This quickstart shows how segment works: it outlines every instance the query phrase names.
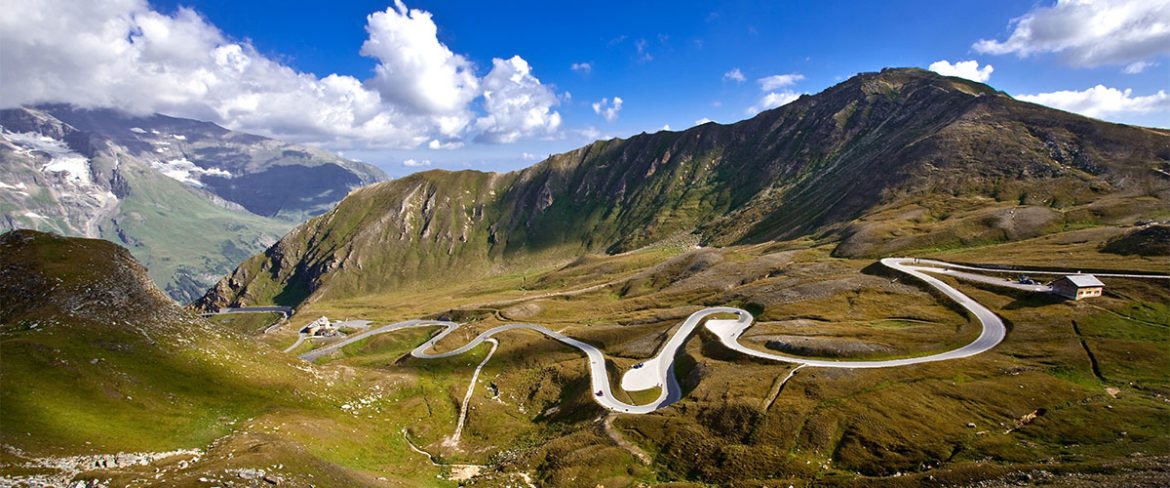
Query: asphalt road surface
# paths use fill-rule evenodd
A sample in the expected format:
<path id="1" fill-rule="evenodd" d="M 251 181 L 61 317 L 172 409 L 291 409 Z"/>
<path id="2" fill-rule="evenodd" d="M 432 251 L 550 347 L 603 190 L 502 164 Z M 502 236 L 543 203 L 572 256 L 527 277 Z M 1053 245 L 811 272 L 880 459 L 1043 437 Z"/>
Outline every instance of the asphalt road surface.
<path id="1" fill-rule="evenodd" d="M 215 312 L 200 314 L 203 315 L 216 315 L 223 314 L 246 313 L 280 313 L 285 315 L 286 317 L 291 316 L 294 310 L 290 307 L 284 306 L 253 306 L 251 307 L 232 307 L 220 309 L 219 311 Z"/>

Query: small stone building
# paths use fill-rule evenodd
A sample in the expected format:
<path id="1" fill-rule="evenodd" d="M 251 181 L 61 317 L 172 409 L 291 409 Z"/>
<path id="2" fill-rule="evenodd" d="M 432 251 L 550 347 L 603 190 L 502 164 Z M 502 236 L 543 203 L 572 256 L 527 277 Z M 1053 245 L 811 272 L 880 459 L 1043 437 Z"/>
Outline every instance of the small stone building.
<path id="1" fill-rule="evenodd" d="M 1052 282 L 1052 292 L 1060 296 L 1073 300 L 1079 300 L 1092 297 L 1098 297 L 1102 295 L 1104 284 L 1091 274 L 1077 274 L 1064 276 Z"/>
<path id="2" fill-rule="evenodd" d="M 323 316 L 318 319 L 305 326 L 301 331 L 303 333 L 312 336 L 331 336 L 336 335 L 337 330 L 328 318 Z"/>

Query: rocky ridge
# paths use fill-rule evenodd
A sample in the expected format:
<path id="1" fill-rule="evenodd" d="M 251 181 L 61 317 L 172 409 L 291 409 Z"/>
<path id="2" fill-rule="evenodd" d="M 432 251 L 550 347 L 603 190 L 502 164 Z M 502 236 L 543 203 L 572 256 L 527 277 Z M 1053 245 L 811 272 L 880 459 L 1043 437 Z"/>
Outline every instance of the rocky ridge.
<path id="1" fill-rule="evenodd" d="M 804 238 L 838 243 L 835 254 L 848 257 L 879 256 L 903 250 L 1021 239 L 1056 230 L 1071 223 L 1131 221 L 1155 211 L 1170 198 L 1170 181 L 1159 172 L 1170 168 L 1170 132 L 1107 123 L 1012 99 L 986 85 L 916 69 L 891 69 L 860 75 L 824 91 L 731 125 L 709 123 L 680 132 L 667 131 L 597 142 L 509 174 L 431 171 L 357 190 L 329 212 L 293 230 L 267 251 L 246 261 L 199 300 L 202 307 L 273 303 L 294 306 L 306 300 L 357 296 L 420 280 L 441 279 L 452 272 L 475 275 L 494 272 L 511 264 L 562 261 L 590 252 L 621 253 L 689 232 L 705 246 Z"/>

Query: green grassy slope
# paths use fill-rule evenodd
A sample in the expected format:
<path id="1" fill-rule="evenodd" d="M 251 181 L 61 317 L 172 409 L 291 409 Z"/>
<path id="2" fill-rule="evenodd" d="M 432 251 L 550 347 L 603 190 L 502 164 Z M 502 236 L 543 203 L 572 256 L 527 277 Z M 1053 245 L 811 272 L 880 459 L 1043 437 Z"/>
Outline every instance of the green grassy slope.
<path id="1" fill-rule="evenodd" d="M 1073 303 L 956 282 L 956 286 L 1002 316 L 1011 327 L 1004 343 L 978 357 L 912 367 L 865 371 L 803 369 L 774 397 L 771 389 L 792 367 L 730 354 L 702 331 L 691 338 L 677 363 L 685 398 L 662 412 L 616 418 L 614 432 L 652 457 L 648 466 L 610 438 L 588 388 L 586 365 L 580 353 L 532 332 L 509 331 L 479 377 L 459 448 L 447 446 L 472 372 L 488 348 L 437 362 L 408 357 L 434 330 L 414 329 L 359 341 L 313 366 L 178 311 L 149 286 L 140 267 L 102 263 L 132 263 L 128 254 L 104 242 L 25 234 L 0 237 L 0 444 L 20 448 L 25 457 L 203 446 L 207 454 L 187 470 L 162 462 L 136 470 L 99 470 L 78 477 L 170 486 L 207 486 L 198 479 L 241 481 L 234 468 L 266 469 L 291 486 L 451 486 L 442 469 L 409 448 L 407 438 L 444 462 L 486 464 L 479 486 L 517 485 L 519 472 L 549 486 L 638 486 L 642 484 L 880 486 L 1016 482 L 1031 475 L 1058 485 L 1087 480 L 1111 487 L 1159 480 L 1170 452 L 1167 362 L 1170 358 L 1170 290 L 1163 283 L 1108 279 L 1105 298 Z M 752 311 L 759 323 L 742 337 L 751 347 L 770 348 L 769 341 L 800 342 L 811 355 L 882 358 L 925 354 L 953 347 L 978 333 L 970 319 L 915 283 L 886 275 L 871 260 L 832 257 L 833 245 L 791 241 L 719 248 L 657 247 L 620 255 L 582 257 L 565 265 L 492 276 L 483 281 L 414 282 L 381 294 L 307 302 L 284 331 L 261 340 L 281 348 L 293 340 L 290 330 L 319 315 L 389 322 L 408 318 L 449 316 L 468 323 L 437 347 L 456 347 L 487 328 L 514 321 L 542 324 L 605 349 L 615 375 L 653 354 L 668 332 L 702 305 L 737 305 Z M 1133 227 L 1096 226 L 1014 241 L 915 253 L 954 261 L 1155 271 L 1170 267 L 1170 256 L 1115 255 L 1101 248 Z M 0 477 L 26 473 L 22 456 L 0 451 Z"/>
<path id="2" fill-rule="evenodd" d="M 157 289 L 127 251 L 105 241 L 61 237 L 29 231 L 14 231 L 0 236 L 0 454 L 0 485 L 32 475 L 65 476 L 48 484 L 71 484 L 77 480 L 98 479 L 139 486 L 206 486 L 198 478 L 238 479 L 234 469 L 263 469 L 294 485 L 353 486 L 386 485 L 375 478 L 391 472 L 398 486 L 443 486 L 436 469 L 422 459 L 409 457 L 405 442 L 395 437 L 403 425 L 393 418 L 354 415 L 339 406 L 395 388 L 372 377 L 320 370 L 182 310 Z M 198 449 L 195 458 L 161 460 L 143 465 L 93 466 L 92 462 L 75 475 L 48 467 L 70 462 L 68 456 L 111 456 L 120 452 L 146 453 Z M 376 425 L 380 441 L 351 432 Z M 378 399 L 369 408 L 381 408 Z"/>
<path id="3" fill-rule="evenodd" d="M 176 181 L 144 168 L 125 168 L 122 173 L 130 190 L 120 204 L 119 213 L 108 226 L 103 226 L 103 238 L 126 245 L 138 260 L 150 270 L 151 277 L 179 302 L 189 302 L 195 299 L 205 286 L 217 273 L 226 272 L 251 255 L 255 249 L 261 249 L 291 228 L 292 224 L 217 206 L 204 195 Z"/>
<path id="4" fill-rule="evenodd" d="M 295 386 L 302 374 L 286 359 L 259 351 L 234 334 L 208 324 L 177 309 L 149 285 L 149 281 L 125 251 L 105 241 L 69 239 L 23 231 L 3 235 L 1 265 L 7 283 L 0 288 L 0 297 L 25 302 L 4 307 L 2 344 L 4 408 L 0 421 L 2 442 L 28 447 L 77 446 L 89 443 L 108 450 L 166 450 L 205 444 L 231 430 L 233 423 L 255 416 L 273 404 L 292 400 L 312 402 L 316 399 L 297 392 Z"/>

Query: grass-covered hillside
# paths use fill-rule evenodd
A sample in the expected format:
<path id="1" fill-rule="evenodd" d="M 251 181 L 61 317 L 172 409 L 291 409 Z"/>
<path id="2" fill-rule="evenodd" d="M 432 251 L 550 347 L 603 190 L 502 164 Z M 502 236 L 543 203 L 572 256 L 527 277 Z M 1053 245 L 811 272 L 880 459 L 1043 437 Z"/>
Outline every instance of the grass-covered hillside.
<path id="1" fill-rule="evenodd" d="M 982 84 L 914 69 L 891 69 L 857 76 L 831 88 L 733 125 L 706 124 L 680 132 L 661 132 L 599 142 L 551 158 L 525 170 L 504 174 L 432 171 L 361 189 L 328 213 L 295 229 L 269 250 L 244 262 L 200 301 L 205 309 L 235 304 L 298 304 L 304 301 L 362 296 L 415 282 L 481 276 L 564 262 L 587 253 L 620 253 L 655 244 L 691 239 L 710 245 L 750 244 L 805 237 L 836 245 L 833 254 L 842 257 L 877 257 L 917 249 L 942 249 L 1016 241 L 1069 229 L 1167 219 L 1170 182 L 1162 172 L 1170 162 L 1170 135 L 1167 131 L 1111 124 L 1019 101 Z"/>
<path id="2" fill-rule="evenodd" d="M 365 398 L 371 409 L 380 407 L 382 391 L 391 391 L 402 381 L 339 370 L 322 370 L 253 342 L 249 336 L 198 318 L 179 308 L 152 284 L 141 265 L 124 249 L 106 241 L 63 237 L 31 231 L 15 231 L 0 235 L 0 486 L 73 486 L 76 481 L 98 480 L 110 486 L 207 486 L 203 479 L 264 483 L 259 476 L 295 486 L 386 486 L 387 480 L 398 487 L 433 484 L 439 471 L 421 458 L 405 457 L 406 448 L 378 448 L 387 437 L 395 439 L 401 426 L 392 419 L 369 420 L 340 408 Z"/>

